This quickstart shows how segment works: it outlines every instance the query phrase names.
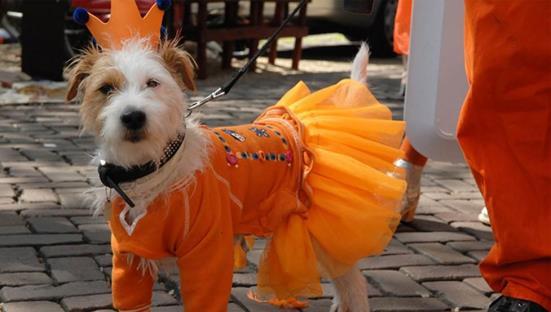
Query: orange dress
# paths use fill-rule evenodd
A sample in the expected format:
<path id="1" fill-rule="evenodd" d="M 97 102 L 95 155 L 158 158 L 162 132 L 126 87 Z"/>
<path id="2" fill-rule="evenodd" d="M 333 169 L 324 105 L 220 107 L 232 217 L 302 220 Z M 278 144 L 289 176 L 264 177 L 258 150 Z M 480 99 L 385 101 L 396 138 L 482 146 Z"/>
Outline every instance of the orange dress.
<path id="1" fill-rule="evenodd" d="M 496 242 L 480 265 L 481 273 L 493 290 L 512 297 L 534 301 L 551 312 L 551 68 L 551 2 L 547 0 L 511 1 L 465 0 L 465 49 L 467 76 L 470 86 L 460 117 L 458 128 L 458 139 L 478 185 L 484 197 Z"/>
<path id="2" fill-rule="evenodd" d="M 284 96 L 278 104 L 267 109 L 253 124 L 204 130 L 212 142 L 209 165 L 195 175 L 194 182 L 176 187 L 154 201 L 132 231 L 125 225 L 124 214 L 127 208 L 121 199 L 114 201 L 110 222 L 114 257 L 113 280 L 114 306 L 120 309 L 147 309 L 151 299 L 152 278 L 139 272 L 137 259 L 128 261 L 126 253 L 149 259 L 158 259 L 169 256 L 177 256 L 181 279 L 181 292 L 186 311 L 225 311 L 231 289 L 233 262 L 233 238 L 237 233 L 271 237 L 261 260 L 258 275 L 258 297 L 263 298 L 280 298 L 321 296 L 319 262 L 330 277 L 338 276 L 348 270 L 361 258 L 381 252 L 391 238 L 400 218 L 398 208 L 405 189 L 405 182 L 398 178 L 393 162 L 402 156 L 398 148 L 402 137 L 404 126 L 402 122 L 392 121 L 390 110 L 377 102 L 364 85 L 350 80 L 345 80 L 312 94 L 304 83 L 299 83 Z"/>

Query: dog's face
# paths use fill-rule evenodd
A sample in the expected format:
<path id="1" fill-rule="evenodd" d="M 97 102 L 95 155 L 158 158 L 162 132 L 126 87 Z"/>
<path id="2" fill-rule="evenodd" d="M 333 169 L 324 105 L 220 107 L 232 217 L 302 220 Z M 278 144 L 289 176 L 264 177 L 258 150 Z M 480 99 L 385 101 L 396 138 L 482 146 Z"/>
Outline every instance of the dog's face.
<path id="1" fill-rule="evenodd" d="M 143 41 L 133 40 L 124 44 L 122 50 L 110 51 L 101 51 L 97 48 L 90 48 L 74 62 L 70 74 L 67 100 L 71 100 L 77 96 L 81 102 L 80 114 L 84 130 L 95 135 L 99 144 L 100 156 L 109 162 L 127 167 L 142 164 L 151 160 L 159 160 L 167 143 L 181 131 L 187 104 L 183 89 L 195 90 L 193 76 L 195 64 L 189 54 L 179 49 L 174 42 L 165 42 L 157 49 L 149 48 Z"/>

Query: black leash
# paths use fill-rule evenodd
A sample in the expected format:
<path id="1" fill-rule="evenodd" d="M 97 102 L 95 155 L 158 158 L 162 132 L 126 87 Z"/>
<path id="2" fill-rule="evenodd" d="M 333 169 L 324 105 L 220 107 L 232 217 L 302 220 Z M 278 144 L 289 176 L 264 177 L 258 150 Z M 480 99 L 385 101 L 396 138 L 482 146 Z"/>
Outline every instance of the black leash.
<path id="1" fill-rule="evenodd" d="M 283 29 L 297 13 L 301 9 L 305 6 L 308 0 L 301 0 L 297 6 L 287 17 L 278 28 L 267 40 L 264 44 L 255 54 L 239 71 L 235 73 L 231 80 L 221 87 L 217 89 L 213 92 L 201 100 L 194 103 L 188 108 L 188 112 L 186 117 L 190 116 L 193 110 L 215 99 L 228 94 L 233 87 L 242 76 L 248 71 L 250 67 L 256 60 L 259 56 L 266 52 L 268 48 L 277 37 Z"/>

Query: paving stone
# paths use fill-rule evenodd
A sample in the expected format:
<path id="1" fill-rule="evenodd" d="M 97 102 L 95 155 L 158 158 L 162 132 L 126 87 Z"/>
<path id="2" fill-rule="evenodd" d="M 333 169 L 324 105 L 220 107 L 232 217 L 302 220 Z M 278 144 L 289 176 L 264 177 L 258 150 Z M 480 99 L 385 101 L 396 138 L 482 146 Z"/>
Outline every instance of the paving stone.
<path id="1" fill-rule="evenodd" d="M 84 224 L 77 227 L 83 233 L 86 240 L 92 243 L 110 243 L 111 233 L 107 225 L 108 224 Z"/>
<path id="2" fill-rule="evenodd" d="M 0 273 L 9 272 L 21 272 L 44 271 L 45 267 L 43 263 L 41 263 L 37 257 L 34 249 L 30 247 L 16 247 L 12 248 L 0 248 Z"/>
<path id="3" fill-rule="evenodd" d="M 88 216 L 91 214 L 89 210 L 83 209 L 44 209 L 36 210 L 32 209 L 29 209 L 21 211 L 21 215 L 31 217 L 50 217 L 61 216 L 65 217 L 82 216 Z"/>
<path id="4" fill-rule="evenodd" d="M 457 232 L 458 230 L 439 219 L 432 216 L 416 216 L 412 223 L 407 224 L 419 231 L 426 232 Z"/>
<path id="5" fill-rule="evenodd" d="M 336 295 L 336 291 L 333 284 L 329 281 L 325 283 L 321 283 L 323 293 L 321 298 L 332 298 Z M 369 281 L 365 281 L 367 282 L 368 297 L 378 297 L 383 295 L 381 291 L 373 285 L 373 283 Z"/>
<path id="6" fill-rule="evenodd" d="M 252 273 L 234 273 L 233 276 L 233 286 L 236 287 L 240 287 L 238 286 L 244 287 L 248 287 L 255 286 L 257 281 L 256 278 L 256 274 Z"/>
<path id="7" fill-rule="evenodd" d="M 64 182 L 85 181 L 85 178 L 77 173 L 66 167 L 39 167 L 39 170 L 43 172 L 45 176 L 47 176 L 51 181 L 58 182 Z"/>
<path id="8" fill-rule="evenodd" d="M 98 264 L 98 265 L 103 267 L 106 266 L 112 266 L 112 255 L 110 254 L 105 254 L 103 255 L 93 257 Z"/>
<path id="9" fill-rule="evenodd" d="M 15 196 L 15 192 L 14 192 L 13 188 L 6 184 L 0 184 L 0 197 L 11 197 Z"/>
<path id="10" fill-rule="evenodd" d="M 395 239 L 392 239 L 388 245 L 386 247 L 384 251 L 381 255 L 385 256 L 388 255 L 408 254 L 412 253 L 412 250 L 411 250 L 405 245 Z"/>
<path id="11" fill-rule="evenodd" d="M 410 232 L 414 232 L 416 231 L 415 228 L 414 228 L 409 225 L 404 223 L 400 223 L 397 228 L 395 232 L 397 233 Z"/>
<path id="12" fill-rule="evenodd" d="M 21 195 L 20 200 L 24 202 L 30 202 L 28 203 L 37 202 L 56 202 L 58 201 L 57 197 L 53 191 L 54 190 L 48 189 L 24 189 L 22 194 Z"/>
<path id="13" fill-rule="evenodd" d="M 417 215 L 443 213 L 454 211 L 452 209 L 445 206 L 434 200 L 427 197 L 422 194 L 416 211 L 416 215 Z"/>
<path id="14" fill-rule="evenodd" d="M 28 228 L 23 225 L 17 225 L 13 226 L 0 226 L 0 235 L 9 234 L 30 234 L 31 232 Z"/>
<path id="15" fill-rule="evenodd" d="M 57 217 L 46 217 L 44 218 L 29 218 L 28 221 L 31 226 L 35 232 L 42 233 L 74 233 L 79 231 L 67 218 Z"/>
<path id="16" fill-rule="evenodd" d="M 380 298 L 376 298 L 370 299 L 370 307 L 372 312 L 382 311 L 395 312 L 419 312 L 442 311 L 449 310 L 448 306 L 444 303 L 435 298 L 395 297 L 384 297 Z"/>
<path id="17" fill-rule="evenodd" d="M 442 281 L 438 282 L 427 282 L 422 285 L 436 292 L 446 301 L 451 304 L 452 307 L 462 309 L 482 309 L 487 308 L 490 302 L 490 299 L 466 284 L 462 282 L 454 281 Z"/>
<path id="18" fill-rule="evenodd" d="M 0 246 L 31 246 L 50 245 L 68 243 L 75 243 L 82 242 L 82 234 L 21 234 L 19 235 L 0 235 Z"/>
<path id="19" fill-rule="evenodd" d="M 467 277 L 475 277 L 480 276 L 480 272 L 478 266 L 471 264 L 464 264 L 460 265 L 451 265 L 417 266 L 403 267 L 399 270 L 419 282 L 439 280 L 460 280 Z"/>
<path id="20" fill-rule="evenodd" d="M 467 213 L 452 211 L 454 212 L 446 212 L 438 213 L 434 214 L 435 217 L 444 221 L 448 223 L 454 222 L 473 221 L 478 221 L 478 214 L 472 213 Z"/>
<path id="21" fill-rule="evenodd" d="M 49 284 L 53 282 L 50 277 L 44 273 L 40 272 L 31 272 L 27 273 L 23 272 L 19 272 L 17 273 L 0 273 L 0 287 L 7 286 L 17 286 L 28 285 L 45 284 Z"/>
<path id="22" fill-rule="evenodd" d="M 477 191 L 476 188 L 469 184 L 457 179 L 439 179 L 434 182 L 444 187 L 448 190 L 453 192 L 472 191 Z"/>
<path id="23" fill-rule="evenodd" d="M 308 312 L 329 312 L 332 305 L 332 301 L 328 299 L 317 299 L 315 300 L 309 300 L 309 307 L 301 311 Z"/>
<path id="24" fill-rule="evenodd" d="M 5 302 L 29 300 L 46 300 L 59 299 L 74 296 L 95 294 L 110 293 L 110 290 L 106 281 L 90 281 L 88 282 L 74 282 L 63 284 L 58 286 L 44 285 L 39 285 L 16 287 L 5 287 L 0 290 L 0 298 Z"/>
<path id="25" fill-rule="evenodd" d="M 493 291 L 482 277 L 476 277 L 474 278 L 467 278 L 463 280 L 464 283 L 483 293 L 487 295 L 491 294 Z"/>
<path id="26" fill-rule="evenodd" d="M 461 252 L 474 251 L 479 251 L 483 250 L 486 251 L 490 249 L 494 243 L 493 241 L 471 241 L 469 242 L 450 242 L 446 244 L 448 246 L 452 248 Z"/>
<path id="27" fill-rule="evenodd" d="M 112 307 L 112 294 L 96 294 L 98 295 L 77 296 L 73 297 L 65 298 L 61 301 L 61 304 L 66 311 L 85 311 L 95 309 L 93 310 L 99 309 L 108 308 Z"/>
<path id="28" fill-rule="evenodd" d="M 88 224 L 104 224 L 106 223 L 104 218 L 102 217 L 72 217 L 71 220 L 71 222 L 77 225 Z"/>
<path id="29" fill-rule="evenodd" d="M 9 197 L 0 197 L 0 204 L 5 205 L 14 204 L 15 202 L 13 198 Z"/>
<path id="30" fill-rule="evenodd" d="M 403 266 L 409 266 L 426 265 L 435 264 L 435 262 L 429 258 L 423 255 L 415 254 L 408 254 L 404 255 L 394 255 L 374 257 L 370 257 L 366 259 L 363 259 L 358 262 L 358 266 L 361 270 L 368 269 L 395 269 L 399 268 Z"/>
<path id="31" fill-rule="evenodd" d="M 489 251 L 481 250 L 479 251 L 471 251 L 467 252 L 467 255 L 472 258 L 479 262 L 481 261 L 487 256 L 488 252 Z"/>
<path id="32" fill-rule="evenodd" d="M 479 201 L 473 200 L 468 200 L 448 199 L 438 201 L 442 204 L 455 210 L 459 212 L 468 213 L 478 214 L 484 206 L 484 203 L 480 203 Z"/>
<path id="33" fill-rule="evenodd" d="M 439 263 L 444 264 L 453 264 L 474 263 L 473 259 L 469 258 L 454 250 L 444 245 L 437 243 L 418 243 L 414 244 L 410 244 L 407 246 L 424 255 L 425 255 Z"/>
<path id="34" fill-rule="evenodd" d="M 63 245 L 49 246 L 41 247 L 40 251 L 44 256 L 49 257 L 57 257 L 74 256 L 97 255 L 110 253 L 111 249 L 110 245 L 98 245 L 85 244 L 81 245 Z"/>
<path id="35" fill-rule="evenodd" d="M 25 225 L 25 222 L 21 216 L 14 212 L 2 211 L 0 211 L 0 226 L 8 226 Z"/>
<path id="36" fill-rule="evenodd" d="M 48 182 L 48 179 L 44 177 L 0 177 L 0 184 L 18 184 L 39 183 L 43 183 Z"/>
<path id="37" fill-rule="evenodd" d="M 65 194 L 60 194 L 58 195 L 60 199 L 61 206 L 64 208 L 75 209 L 90 209 L 89 205 L 87 204 L 85 199 L 85 195 L 84 195 L 80 193 L 63 193 Z"/>
<path id="38" fill-rule="evenodd" d="M 430 296 L 430 292 L 404 274 L 398 271 L 386 270 L 380 270 L 378 271 L 363 271 L 364 275 L 375 285 L 387 295 L 392 296 L 419 296 L 426 297 Z"/>
<path id="39" fill-rule="evenodd" d="M 494 240 L 491 228 L 479 222 L 454 222 L 450 225 L 462 231 L 473 235 L 482 240 Z"/>
<path id="40" fill-rule="evenodd" d="M 178 304 L 178 303 L 176 299 L 166 292 L 160 291 L 153 291 L 152 300 L 152 306 L 153 306 L 173 305 Z"/>
<path id="41" fill-rule="evenodd" d="M 0 204 L 0 211 L 21 211 L 21 216 L 25 216 L 27 211 L 41 211 L 51 209 L 56 209 L 61 207 L 55 203 L 51 202 L 31 203 L 16 202 L 11 204 Z"/>
<path id="42" fill-rule="evenodd" d="M 461 233 L 447 232 L 413 232 L 411 233 L 398 233 L 394 236 L 400 241 L 404 243 L 429 242 L 437 242 L 460 241 L 471 241 L 476 239 L 469 235 Z"/>
<path id="43" fill-rule="evenodd" d="M 17 302 L 7 303 L 3 304 L 3 312 L 29 312 L 33 311 L 40 312 L 65 312 L 60 305 L 54 302 L 48 301 L 30 301 L 26 302 Z"/>
<path id="44" fill-rule="evenodd" d="M 99 270 L 98 266 L 92 258 L 80 257 L 64 257 L 62 258 L 57 258 L 47 259 L 50 266 L 52 277 L 59 283 L 79 281 L 104 280 L 104 275 Z"/>

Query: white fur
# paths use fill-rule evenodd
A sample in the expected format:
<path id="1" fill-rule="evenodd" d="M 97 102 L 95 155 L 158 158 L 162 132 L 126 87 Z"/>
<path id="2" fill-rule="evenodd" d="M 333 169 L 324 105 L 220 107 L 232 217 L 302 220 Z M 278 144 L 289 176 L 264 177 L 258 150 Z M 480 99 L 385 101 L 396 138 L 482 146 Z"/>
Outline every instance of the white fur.
<path id="1" fill-rule="evenodd" d="M 161 158 L 164 146 L 182 130 L 184 112 L 187 107 L 187 100 L 177 83 L 165 67 L 159 55 L 147 47 L 140 41 L 128 41 L 121 50 L 109 52 L 114 67 L 124 75 L 127 83 L 110 98 L 100 114 L 104 126 L 101 131 L 100 150 L 100 157 L 106 161 L 126 167 L 142 164 L 151 160 L 157 161 Z M 137 109 L 146 113 L 145 140 L 135 143 L 124 140 L 124 134 L 125 130 L 120 120 L 121 114 L 127 109 Z M 149 79 L 154 79 L 160 83 L 156 88 L 147 88 L 146 84 Z"/>
<path id="2" fill-rule="evenodd" d="M 351 79 L 356 81 L 361 82 L 367 85 L 368 70 L 369 56 L 370 51 L 367 43 L 363 42 L 358 53 L 356 55 L 353 61 L 352 66 L 351 75 Z"/>

